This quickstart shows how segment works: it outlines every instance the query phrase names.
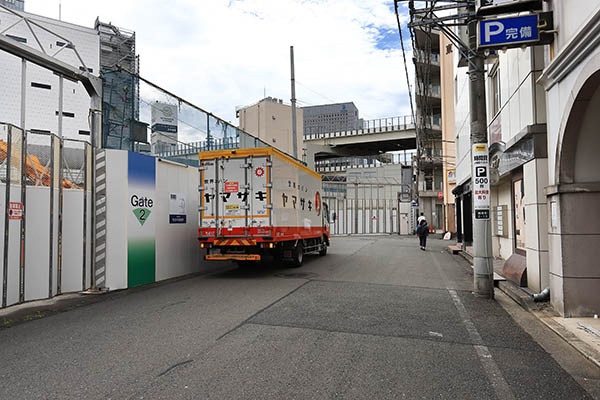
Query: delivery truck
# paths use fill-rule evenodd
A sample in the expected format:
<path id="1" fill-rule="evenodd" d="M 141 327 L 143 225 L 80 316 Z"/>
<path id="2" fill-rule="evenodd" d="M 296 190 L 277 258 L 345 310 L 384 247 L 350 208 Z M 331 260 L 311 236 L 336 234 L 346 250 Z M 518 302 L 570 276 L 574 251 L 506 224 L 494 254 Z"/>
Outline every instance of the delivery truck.
<path id="1" fill-rule="evenodd" d="M 199 220 L 198 239 L 202 248 L 206 249 L 205 260 L 233 260 L 244 266 L 267 258 L 285 261 L 296 267 L 302 266 L 304 254 L 315 252 L 324 257 L 330 244 L 329 215 L 328 207 L 322 200 L 322 189 L 321 176 L 297 160 L 272 147 L 200 152 Z"/>

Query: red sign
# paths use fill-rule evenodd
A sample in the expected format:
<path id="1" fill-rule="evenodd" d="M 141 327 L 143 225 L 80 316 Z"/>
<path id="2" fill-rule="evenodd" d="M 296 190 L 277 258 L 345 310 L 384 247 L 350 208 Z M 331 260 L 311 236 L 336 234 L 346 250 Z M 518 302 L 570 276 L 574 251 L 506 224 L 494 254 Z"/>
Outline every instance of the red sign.
<path id="1" fill-rule="evenodd" d="M 9 219 L 18 220 L 22 219 L 23 213 L 23 204 L 19 202 L 9 202 Z"/>
<path id="2" fill-rule="evenodd" d="M 239 183 L 237 182 L 225 182 L 224 187 L 224 192 L 227 193 L 238 193 L 239 191 Z"/>
<path id="3" fill-rule="evenodd" d="M 321 210 L 322 206 L 321 197 L 319 192 L 316 192 L 315 199 L 315 208 L 317 212 L 317 216 L 320 216 L 321 214 Z"/>
<path id="4" fill-rule="evenodd" d="M 443 199 L 444 195 L 443 196 L 443 192 L 439 192 L 438 194 L 438 198 L 441 199 Z"/>

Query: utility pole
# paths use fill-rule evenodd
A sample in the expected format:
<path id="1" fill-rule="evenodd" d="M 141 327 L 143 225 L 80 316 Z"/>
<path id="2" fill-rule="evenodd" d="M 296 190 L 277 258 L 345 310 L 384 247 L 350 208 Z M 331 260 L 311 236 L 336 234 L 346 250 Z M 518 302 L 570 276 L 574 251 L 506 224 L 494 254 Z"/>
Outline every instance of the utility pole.
<path id="1" fill-rule="evenodd" d="M 470 109 L 470 133 L 472 148 L 472 179 L 473 219 L 474 280 L 474 293 L 476 297 L 494 298 L 491 228 L 491 223 L 489 214 L 489 165 L 487 129 L 484 56 L 481 50 L 477 49 L 477 21 L 473 18 L 468 25 L 469 49 L 469 73 Z M 487 192 L 484 196 L 487 201 L 487 217 L 478 214 L 478 208 L 475 203 L 478 196 L 476 188 L 479 188 L 478 179 L 486 179 L 483 186 L 487 187 Z M 477 162 L 478 168 L 485 167 L 484 178 L 478 178 L 479 173 L 475 170 L 475 157 L 480 158 Z M 469 11 L 475 12 L 475 6 L 473 2 L 469 7 Z"/>
<path id="2" fill-rule="evenodd" d="M 296 100 L 295 87 L 295 79 L 294 56 L 294 50 L 293 46 L 290 46 L 291 73 L 291 96 L 292 118 L 292 131 L 293 153 L 294 158 L 298 158 L 297 132 Z"/>
<path id="3" fill-rule="evenodd" d="M 411 19 L 409 27 L 413 29 L 421 27 L 435 27 L 445 34 L 463 56 L 468 59 L 469 70 L 470 108 L 470 133 L 472 148 L 471 161 L 472 177 L 471 184 L 472 190 L 474 269 L 474 293 L 476 297 L 494 298 L 491 228 L 490 215 L 489 158 L 487 140 L 487 121 L 486 108 L 484 54 L 478 49 L 477 40 L 477 23 L 476 0 L 450 1 L 426 1 L 424 8 L 418 9 L 414 7 L 414 0 L 408 0 Z M 453 30 L 453 26 L 463 26 L 468 25 L 468 44 L 463 42 L 460 36 Z M 456 9 L 456 14 L 452 15 L 438 16 L 437 11 L 447 12 L 452 9 Z M 401 37 L 401 27 L 399 22 L 398 9 L 396 5 L 396 13 Z M 417 153 L 420 157 L 419 141 L 417 141 Z M 396 3 L 403 0 L 395 0 Z"/>
<path id="4" fill-rule="evenodd" d="M 294 72 L 294 46 L 290 46 L 290 62 L 292 69 L 292 144 L 294 151 L 293 157 L 298 158 L 298 132 L 296 128 L 296 76 Z"/>

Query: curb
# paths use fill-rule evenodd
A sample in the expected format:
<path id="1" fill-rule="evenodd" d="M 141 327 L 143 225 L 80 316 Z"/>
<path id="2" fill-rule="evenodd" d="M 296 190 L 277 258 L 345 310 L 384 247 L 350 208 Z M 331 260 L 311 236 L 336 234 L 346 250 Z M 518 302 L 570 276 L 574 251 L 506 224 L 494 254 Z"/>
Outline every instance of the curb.
<path id="1" fill-rule="evenodd" d="M 510 281 L 504 281 L 499 284 L 498 288 L 512 299 L 527 311 L 534 315 L 537 319 L 586 358 L 600 368 L 600 352 L 588 344 L 583 341 L 578 337 L 560 324 L 552 319 L 559 316 L 551 307 L 548 303 L 534 303 L 530 296 L 527 292 Z"/>
<path id="2" fill-rule="evenodd" d="M 600 352 L 581 340 L 577 336 L 552 319 L 559 316 L 552 308 L 549 303 L 536 303 L 532 301 L 530 290 L 518 286 L 511 281 L 505 281 L 499 281 L 497 287 L 500 290 L 518 304 L 525 310 L 532 314 L 542 323 L 587 359 L 600 369 Z M 469 258 L 462 251 L 458 254 L 467 261 L 471 262 Z"/>

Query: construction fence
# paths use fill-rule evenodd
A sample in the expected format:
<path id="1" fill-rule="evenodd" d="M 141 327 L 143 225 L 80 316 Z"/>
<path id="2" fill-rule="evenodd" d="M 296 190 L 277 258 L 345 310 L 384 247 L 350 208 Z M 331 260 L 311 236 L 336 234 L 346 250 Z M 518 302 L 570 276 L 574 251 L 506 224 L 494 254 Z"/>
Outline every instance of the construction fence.
<path id="1" fill-rule="evenodd" d="M 53 134 L 25 132 L 16 126 L 0 123 L 0 211 L 0 226 L 4 232 L 3 241 L 0 245 L 0 286 L 1 307 L 38 299 L 48 298 L 64 293 L 85 290 L 91 286 L 91 236 L 92 196 L 91 191 L 92 149 L 89 143 L 61 138 Z"/>
<path id="2" fill-rule="evenodd" d="M 246 133 L 235 126 L 149 81 L 139 75 L 121 69 L 103 72 L 103 130 L 102 148 L 125 150 L 162 157 L 182 158 L 198 162 L 197 154 L 204 151 L 268 146 L 264 142 Z"/>

